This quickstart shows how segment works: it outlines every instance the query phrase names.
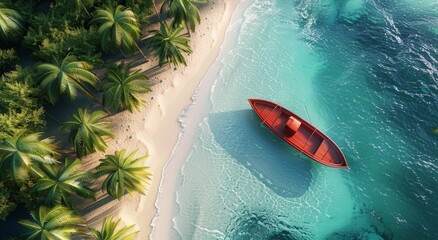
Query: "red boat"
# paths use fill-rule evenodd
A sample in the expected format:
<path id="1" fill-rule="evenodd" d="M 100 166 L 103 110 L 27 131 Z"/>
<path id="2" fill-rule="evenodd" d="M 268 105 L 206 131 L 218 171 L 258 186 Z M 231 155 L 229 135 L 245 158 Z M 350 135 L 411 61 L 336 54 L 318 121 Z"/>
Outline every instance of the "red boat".
<path id="1" fill-rule="evenodd" d="M 286 142 L 305 155 L 318 162 L 325 165 L 336 168 L 348 168 L 348 164 L 344 155 L 340 149 L 330 138 L 315 127 L 291 111 L 275 103 L 266 100 L 258 99 L 248 99 L 253 109 L 257 114 L 265 125 L 271 129 L 275 133 Z"/>

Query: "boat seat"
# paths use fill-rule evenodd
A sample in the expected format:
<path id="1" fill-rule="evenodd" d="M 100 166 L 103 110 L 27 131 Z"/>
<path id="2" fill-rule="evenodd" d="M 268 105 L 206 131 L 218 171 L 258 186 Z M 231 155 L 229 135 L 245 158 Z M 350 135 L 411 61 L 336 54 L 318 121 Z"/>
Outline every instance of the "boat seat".
<path id="1" fill-rule="evenodd" d="M 323 140 L 317 149 L 314 154 L 315 157 L 321 159 L 326 155 L 327 155 L 328 151 L 329 151 L 330 147 L 327 141 L 325 140 Z"/>
<path id="2" fill-rule="evenodd" d="M 299 128 L 301 124 L 301 122 L 297 119 L 296 119 L 292 116 L 290 116 L 286 123 L 286 127 L 290 132 L 295 133 Z"/>

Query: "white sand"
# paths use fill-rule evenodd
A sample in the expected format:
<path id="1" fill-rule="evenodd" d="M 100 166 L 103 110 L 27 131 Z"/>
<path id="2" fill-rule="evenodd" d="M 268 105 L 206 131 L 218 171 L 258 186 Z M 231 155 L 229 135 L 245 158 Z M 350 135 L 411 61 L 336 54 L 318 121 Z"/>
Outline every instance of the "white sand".
<path id="1" fill-rule="evenodd" d="M 191 97 L 211 65 L 217 57 L 232 15 L 239 2 L 238 0 L 209 0 L 208 4 L 200 7 L 201 23 L 197 27 L 190 39 L 190 44 L 193 50 L 192 54 L 186 58 L 188 67 L 180 66 L 176 69 L 167 67 L 158 70 L 158 74 L 152 75 L 146 73 L 154 84 L 152 93 L 144 95 L 147 105 L 138 112 L 132 113 L 125 111 L 110 117 L 116 136 L 114 140 L 109 141 L 109 147 L 105 154 L 109 154 L 125 148 L 129 151 L 139 149 L 138 155 L 149 155 L 146 165 L 150 166 L 150 172 L 154 175 L 146 197 L 141 195 L 126 196 L 120 201 L 110 199 L 100 192 L 97 203 L 87 202 L 81 208 L 85 212 L 84 216 L 91 227 L 100 228 L 104 217 L 109 216 L 121 217 L 127 225 L 136 224 L 139 231 L 138 239 L 147 239 L 151 232 L 151 222 L 157 212 L 155 205 L 164 165 L 170 157 L 178 138 L 181 128 L 178 122 L 178 118 L 185 107 L 191 104 Z M 89 156 L 85 159 L 89 164 L 88 168 L 92 168 L 98 164 L 97 159 L 104 154 L 100 153 Z M 157 64 L 157 59 L 151 57 L 149 62 L 139 65 L 138 69 L 146 70 Z M 167 228 L 172 226 L 162 226 L 158 225 L 154 228 Z M 145 61 L 136 56 L 138 62 Z M 142 32 L 147 33 L 147 28 Z"/>

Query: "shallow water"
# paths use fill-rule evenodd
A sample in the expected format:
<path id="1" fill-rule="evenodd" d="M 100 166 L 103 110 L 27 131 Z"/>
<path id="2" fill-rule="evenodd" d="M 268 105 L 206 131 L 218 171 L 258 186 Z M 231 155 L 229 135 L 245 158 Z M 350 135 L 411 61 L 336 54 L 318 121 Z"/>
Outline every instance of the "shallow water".
<path id="1" fill-rule="evenodd" d="M 252 0 L 243 15 L 230 26 L 220 57 L 207 75 L 194 99 L 195 103 L 186 110 L 181 118 L 184 129 L 181 140 L 171 161 L 182 161 L 174 201 L 172 239 L 438 239 L 438 231 L 435 226 L 438 219 L 438 136 L 432 133 L 432 129 L 438 126 L 438 3 L 434 1 L 333 0 L 329 1 L 307 0 L 285 1 Z M 330 136 L 344 152 L 350 166 L 348 170 L 328 168 L 302 156 L 270 132 L 250 109 L 247 98 L 262 98 L 277 102 L 309 120 Z M 171 190 L 163 180 L 161 191 Z M 166 168 L 164 175 L 172 173 Z"/>

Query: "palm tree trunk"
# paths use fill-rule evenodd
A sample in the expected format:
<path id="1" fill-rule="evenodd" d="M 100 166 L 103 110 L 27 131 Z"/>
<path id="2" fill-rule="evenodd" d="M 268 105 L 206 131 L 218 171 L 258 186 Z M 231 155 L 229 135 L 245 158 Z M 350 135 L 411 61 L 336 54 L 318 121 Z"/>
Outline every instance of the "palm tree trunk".
<path id="1" fill-rule="evenodd" d="M 188 22 L 189 21 L 185 21 L 185 23 L 187 31 L 189 37 L 191 37 L 191 32 Z"/>
<path id="2" fill-rule="evenodd" d="M 59 124 L 61 124 L 61 122 L 53 116 L 46 111 L 44 111 L 45 114 L 51 118 L 56 122 Z"/>
<path id="3" fill-rule="evenodd" d="M 102 105 L 105 111 L 108 115 L 112 115 L 112 114 L 108 108 Z"/>
<path id="4" fill-rule="evenodd" d="M 122 54 L 124 57 L 124 58 L 128 58 L 127 57 L 122 50 L 123 49 L 119 49 Z"/>
<path id="5" fill-rule="evenodd" d="M 103 101 L 99 101 L 93 94 L 91 94 L 90 90 L 85 86 L 83 86 L 84 91 L 85 89 L 84 93 L 88 96 L 94 101 L 101 106 L 102 106 L 105 111 L 109 114 L 111 114 L 111 113 L 107 107 L 103 105 Z"/>
<path id="6" fill-rule="evenodd" d="M 140 48 L 136 42 L 135 45 L 141 54 L 144 58 L 147 63 L 148 61 L 148 60 L 146 56 L 145 56 L 143 52 Z"/>
<path id="7" fill-rule="evenodd" d="M 154 8 L 158 17 L 158 18 L 161 23 L 161 17 L 159 13 L 156 5 L 155 0 L 151 1 L 153 2 Z"/>
<path id="8" fill-rule="evenodd" d="M 94 101 L 99 104 L 102 105 L 102 104 L 91 92 L 84 84 L 82 87 L 84 89 L 84 93 L 88 96 Z"/>
<path id="9" fill-rule="evenodd" d="M 84 5 L 85 4 L 80 3 L 85 11 L 89 17 L 91 17 L 90 13 L 88 11 Z"/>

